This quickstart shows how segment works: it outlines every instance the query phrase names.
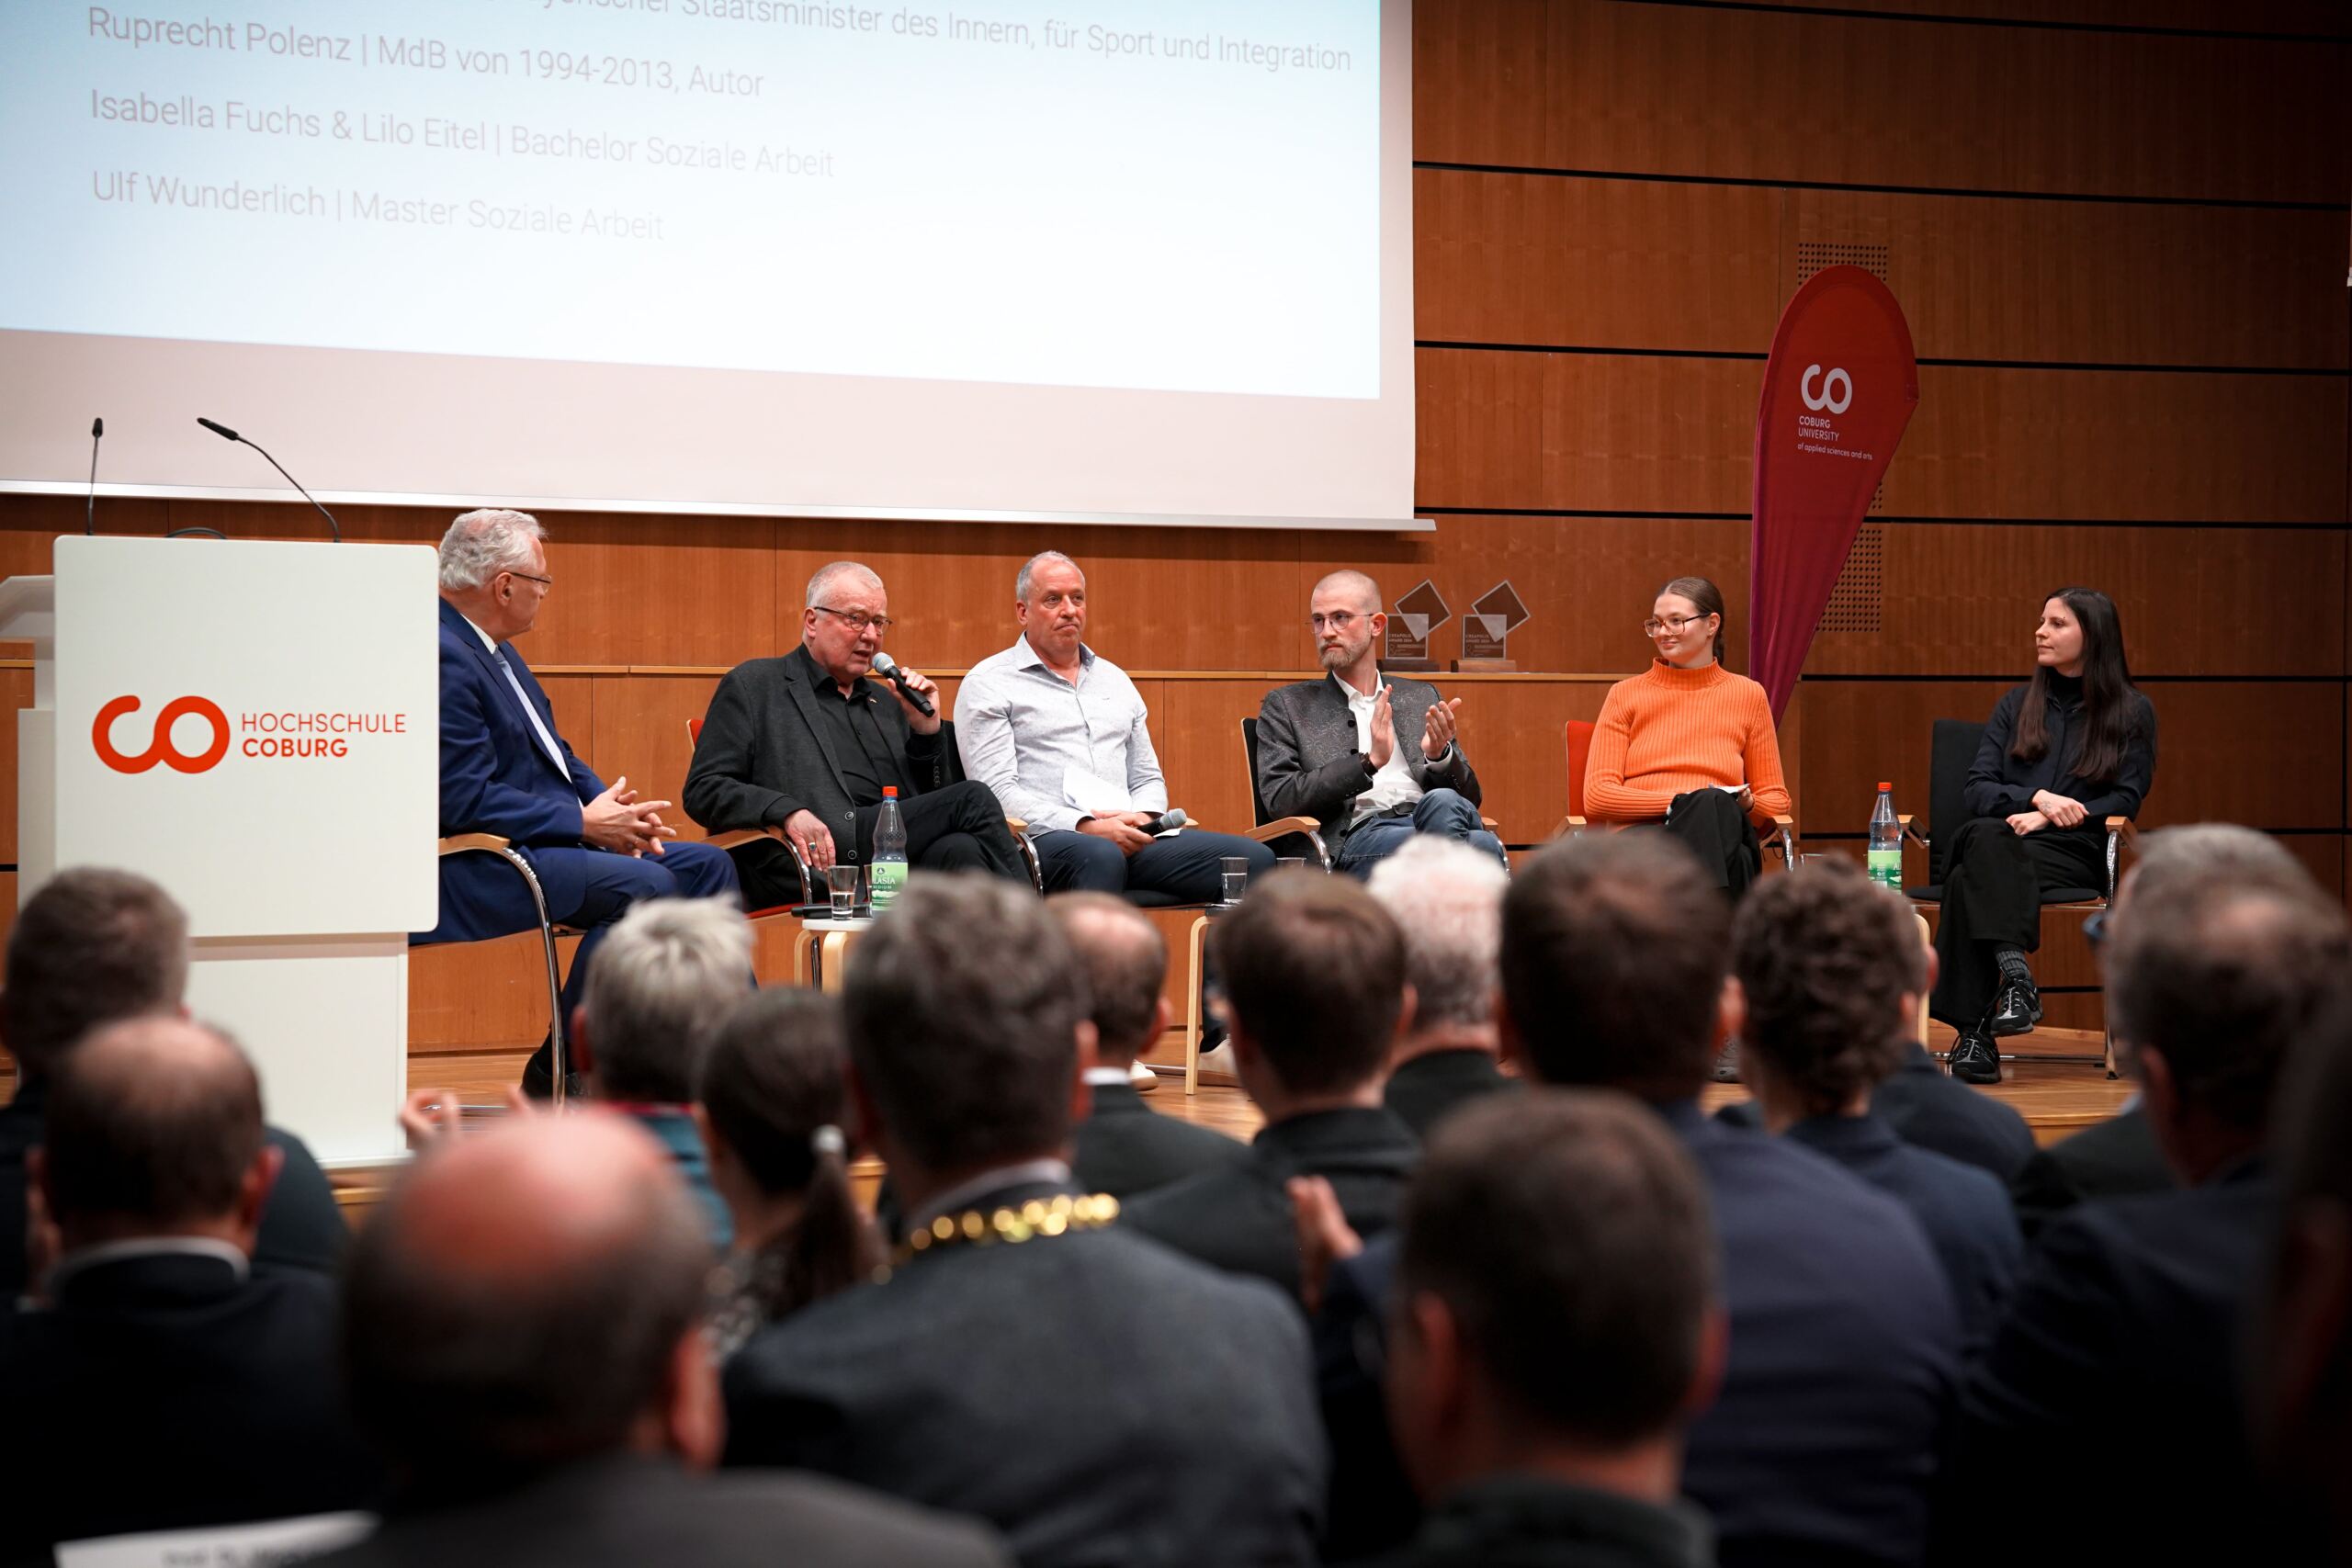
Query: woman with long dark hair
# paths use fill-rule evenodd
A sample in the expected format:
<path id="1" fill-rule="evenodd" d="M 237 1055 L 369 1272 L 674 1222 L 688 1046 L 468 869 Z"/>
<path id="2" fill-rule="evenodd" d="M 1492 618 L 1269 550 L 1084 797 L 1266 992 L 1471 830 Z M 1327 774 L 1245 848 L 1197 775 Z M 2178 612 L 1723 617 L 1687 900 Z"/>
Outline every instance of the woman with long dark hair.
<path id="1" fill-rule="evenodd" d="M 1585 814 L 1595 822 L 1658 823 L 1690 845 L 1734 896 L 1743 892 L 1761 869 L 1757 827 L 1791 809 L 1768 698 L 1759 684 L 1720 665 L 1725 606 L 1720 589 L 1704 578 L 1684 575 L 1660 589 L 1643 630 L 1653 645 L 1649 670 L 1610 689 L 1595 728 L 1585 780 Z"/>
<path id="2" fill-rule="evenodd" d="M 729 1017 L 706 1059 L 697 1116 L 707 1145 L 712 1179 L 734 1219 L 734 1251 L 728 1261 L 711 1330 L 718 1355 L 729 1356 L 759 1328 L 813 1302 L 866 1280 L 885 1259 L 879 1241 L 855 1201 L 847 1172 L 845 1042 L 837 998 L 805 989 L 775 988 L 751 996 Z"/>
<path id="3" fill-rule="evenodd" d="M 1954 1076 L 1977 1084 L 1999 1080 L 1996 1038 L 2030 1032 L 2042 1014 L 2027 954 L 2036 950 L 2043 890 L 2106 886 L 2106 818 L 2135 818 L 2153 779 L 2157 738 L 2153 705 L 2132 682 L 2118 612 L 2108 594 L 2071 586 L 2048 596 L 2035 629 L 2035 669 L 2029 682 L 2006 693 L 1996 705 L 1971 770 L 1964 798 L 1971 818 L 1960 825 L 1948 848 L 1937 945 L 1940 968 L 1930 1012 L 1960 1032 L 1948 1061 Z"/>

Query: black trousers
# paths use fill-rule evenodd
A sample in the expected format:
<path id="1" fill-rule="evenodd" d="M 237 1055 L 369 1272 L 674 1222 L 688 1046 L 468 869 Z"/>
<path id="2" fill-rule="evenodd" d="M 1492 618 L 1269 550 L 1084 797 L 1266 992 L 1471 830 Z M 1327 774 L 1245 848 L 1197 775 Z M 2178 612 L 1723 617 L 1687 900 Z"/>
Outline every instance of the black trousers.
<path id="1" fill-rule="evenodd" d="M 900 798 L 910 866 L 930 870 L 979 870 L 1026 884 L 1030 875 L 994 793 L 978 781 L 964 780 L 934 791 Z M 749 909 L 799 904 L 802 892 L 789 847 L 772 839 L 741 844 L 731 851 Z M 856 808 L 854 854 L 841 854 L 842 863 L 870 863 L 875 823 L 880 813 L 879 803 Z M 824 898 L 821 884 L 815 891 L 818 902 Z"/>
<path id="2" fill-rule="evenodd" d="M 1949 847 L 1936 941 L 1940 974 L 1929 1005 L 1931 1016 L 1962 1030 L 1980 1021 L 1990 1009 L 2000 985 L 1996 953 L 2004 948 L 2037 951 L 2043 891 L 2067 887 L 2102 888 L 2106 875 L 2103 836 L 2051 829 L 2020 838 L 2002 818 L 1977 818 L 1960 824 Z"/>
<path id="3" fill-rule="evenodd" d="M 1733 795 L 1710 787 L 1680 794 L 1671 802 L 1664 830 L 1687 845 L 1700 859 L 1710 874 L 1736 899 L 1743 896 L 1761 872 L 1761 849 L 1755 829 Z"/>

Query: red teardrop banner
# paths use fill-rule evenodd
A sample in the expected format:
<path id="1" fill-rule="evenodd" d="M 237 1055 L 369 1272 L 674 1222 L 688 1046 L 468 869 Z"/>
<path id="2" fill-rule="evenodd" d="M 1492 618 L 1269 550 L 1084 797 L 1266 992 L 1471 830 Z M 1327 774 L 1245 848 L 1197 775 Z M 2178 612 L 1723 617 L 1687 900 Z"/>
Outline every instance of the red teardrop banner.
<path id="1" fill-rule="evenodd" d="M 1777 720 L 1792 694 L 1814 634 L 1866 512 L 1919 400 L 1913 342 L 1899 305 L 1883 283 L 1861 267 L 1838 265 L 1815 274 L 1796 291 L 1779 321 L 1767 367 L 1756 424 L 1751 560 L 1751 673 L 1765 688 Z"/>

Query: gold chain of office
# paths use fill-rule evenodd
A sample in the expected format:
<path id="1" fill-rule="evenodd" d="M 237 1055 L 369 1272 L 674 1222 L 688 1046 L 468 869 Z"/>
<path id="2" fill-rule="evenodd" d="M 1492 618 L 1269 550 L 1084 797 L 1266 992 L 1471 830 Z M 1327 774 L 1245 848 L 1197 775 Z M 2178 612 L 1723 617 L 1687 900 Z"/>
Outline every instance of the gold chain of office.
<path id="1" fill-rule="evenodd" d="M 892 1268 L 902 1267 L 916 1257 L 952 1247 L 1012 1245 L 1105 1226 L 1114 1222 L 1120 1211 L 1117 1200 L 1106 1194 L 1075 1197 L 1065 1195 L 1026 1202 L 1016 1209 L 973 1210 L 936 1217 L 928 1225 L 912 1233 L 893 1253 Z"/>

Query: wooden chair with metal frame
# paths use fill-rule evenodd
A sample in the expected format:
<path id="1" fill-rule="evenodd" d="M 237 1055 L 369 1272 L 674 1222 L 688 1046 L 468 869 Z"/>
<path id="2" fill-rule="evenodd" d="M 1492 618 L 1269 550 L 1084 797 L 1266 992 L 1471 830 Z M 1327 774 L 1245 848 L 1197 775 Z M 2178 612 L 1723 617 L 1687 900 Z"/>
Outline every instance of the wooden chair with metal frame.
<path id="1" fill-rule="evenodd" d="M 1937 718 L 1931 729 L 1928 828 L 1923 832 L 1910 813 L 1897 816 L 1905 836 L 1928 853 L 1928 880 L 1923 885 L 1905 887 L 1905 894 L 1917 902 L 1940 905 L 1947 871 L 1944 848 L 1938 844 L 1933 825 L 1940 822 L 1955 829 L 1969 817 L 1965 803 L 1967 779 L 1985 728 L 1981 722 Z M 2121 852 L 2137 836 L 2132 818 L 2110 815 L 2102 821 L 2106 835 L 2103 887 L 2066 886 L 2042 889 L 2041 905 L 2044 913 L 2080 914 L 2087 921 L 2102 916 L 2112 901 L 2120 875 Z M 2116 1077 L 2112 1034 L 2103 1027 L 2102 1058 L 2109 1078 Z"/>
<path id="2" fill-rule="evenodd" d="M 1579 833 L 1591 827 L 1585 814 L 1585 778 L 1595 724 L 1591 721 L 1567 720 L 1564 728 L 1568 810 L 1559 830 L 1562 835 Z M 1796 818 L 1791 814 L 1776 814 L 1771 818 L 1775 830 L 1764 839 L 1765 845 L 1780 852 L 1784 868 L 1793 868 L 1798 863 Z M 1612 829 L 1625 824 L 1610 824 Z"/>
<path id="3" fill-rule="evenodd" d="M 526 858 L 505 838 L 485 832 L 441 838 L 436 848 L 440 857 L 474 852 L 492 854 L 508 863 L 523 880 L 530 895 L 541 938 L 549 1002 L 548 1039 L 551 1055 L 551 1104 L 560 1111 L 567 1099 L 567 1045 L 561 1003 L 561 970 L 557 950 L 558 938 L 581 934 L 576 929 L 551 921 L 539 879 Z"/>

